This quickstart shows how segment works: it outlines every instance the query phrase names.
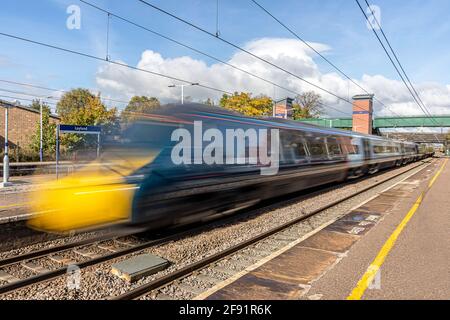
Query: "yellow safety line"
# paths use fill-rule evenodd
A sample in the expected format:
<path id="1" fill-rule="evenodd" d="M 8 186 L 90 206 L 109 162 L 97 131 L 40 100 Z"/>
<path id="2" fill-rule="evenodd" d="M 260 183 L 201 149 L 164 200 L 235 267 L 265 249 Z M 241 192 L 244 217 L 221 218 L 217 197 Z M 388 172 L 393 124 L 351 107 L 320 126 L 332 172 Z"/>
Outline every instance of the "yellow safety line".
<path id="1" fill-rule="evenodd" d="M 387 256 L 395 244 L 396 241 L 401 233 L 415 213 L 419 207 L 423 200 L 424 192 L 423 192 L 416 201 L 410 210 L 385 243 L 372 263 L 370 264 L 365 273 L 358 282 L 356 286 L 351 293 L 347 298 L 347 300 L 360 300 L 368 287 L 372 282 L 374 278 L 379 271 Z M 429 184 L 428 189 L 432 186 L 443 170 L 449 159 L 446 159 L 444 163 L 439 170 L 432 179 Z"/>
<path id="2" fill-rule="evenodd" d="M 434 177 L 433 177 L 428 186 L 428 188 L 431 188 L 434 183 L 438 177 L 442 172 L 445 166 L 448 161 L 448 160 L 447 158 L 444 162 L 444 163 Z"/>

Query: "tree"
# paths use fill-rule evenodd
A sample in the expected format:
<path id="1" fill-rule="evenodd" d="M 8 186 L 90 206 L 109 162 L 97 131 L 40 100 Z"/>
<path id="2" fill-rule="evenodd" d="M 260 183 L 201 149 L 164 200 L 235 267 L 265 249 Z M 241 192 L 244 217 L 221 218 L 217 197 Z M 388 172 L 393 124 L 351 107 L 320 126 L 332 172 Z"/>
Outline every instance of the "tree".
<path id="1" fill-rule="evenodd" d="M 152 113 L 155 109 L 160 107 L 160 103 L 158 99 L 154 97 L 140 96 L 133 96 L 126 107 L 123 111 L 121 115 L 125 121 L 129 121 L 135 118 L 136 114 L 143 113 Z"/>
<path id="2" fill-rule="evenodd" d="M 43 152 L 44 156 L 48 156 L 52 157 L 55 153 L 56 139 L 56 123 L 51 122 L 50 117 L 51 111 L 50 113 L 50 108 L 44 108 L 42 115 L 42 122 Z M 35 154 L 39 154 L 40 148 L 40 120 L 38 120 L 36 124 L 36 128 L 34 133 L 31 138 L 30 148 Z"/>
<path id="3" fill-rule="evenodd" d="M 69 108 L 70 112 L 65 113 L 63 118 L 62 116 L 63 123 L 75 125 L 94 125 L 102 127 L 102 136 L 109 136 L 114 135 L 121 129 L 118 122 L 117 109 L 115 108 L 108 110 L 101 100 L 99 96 L 89 96 L 83 106 L 84 107 L 74 108 Z M 81 147 L 85 148 L 89 146 L 95 146 L 97 143 L 95 137 L 75 134 L 68 134 L 61 138 L 62 144 L 69 150 L 81 148 Z"/>
<path id="4" fill-rule="evenodd" d="M 36 110 L 40 112 L 41 105 L 44 113 L 44 111 L 49 111 L 47 112 L 51 113 L 51 110 L 49 106 L 44 102 L 42 102 L 38 99 L 33 99 L 31 104 L 28 106 L 32 109 Z"/>
<path id="5" fill-rule="evenodd" d="M 312 91 L 309 91 L 297 96 L 293 104 L 293 117 L 295 120 L 309 118 L 318 118 L 323 110 L 321 106 L 321 96 Z"/>
<path id="6" fill-rule="evenodd" d="M 255 97 L 252 97 L 251 93 L 247 93 L 243 92 L 239 93 L 235 92 L 232 96 L 225 94 L 222 97 L 220 101 L 220 106 L 224 107 L 224 108 L 238 112 L 248 116 L 259 116 L 270 115 L 272 112 L 272 100 L 268 97 L 263 95 Z"/>
<path id="7" fill-rule="evenodd" d="M 57 104 L 56 109 L 57 113 L 62 119 L 63 123 L 70 123 L 65 120 L 69 117 L 78 110 L 84 108 L 87 104 L 89 100 L 95 98 L 95 95 L 90 92 L 89 90 L 81 88 L 77 88 L 79 89 L 74 89 L 64 94 L 61 98 Z"/>

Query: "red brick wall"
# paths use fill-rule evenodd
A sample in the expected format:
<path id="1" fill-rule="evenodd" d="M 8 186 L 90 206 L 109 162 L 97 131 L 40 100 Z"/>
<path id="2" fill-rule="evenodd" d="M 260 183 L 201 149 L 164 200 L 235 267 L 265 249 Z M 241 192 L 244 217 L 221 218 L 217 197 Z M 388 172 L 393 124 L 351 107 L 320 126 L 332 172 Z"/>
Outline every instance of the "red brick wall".
<path id="1" fill-rule="evenodd" d="M 9 109 L 9 121 L 8 119 L 9 128 L 8 132 L 9 148 L 18 146 L 23 149 L 28 149 L 33 134 L 34 134 L 39 123 L 40 116 L 39 112 L 22 107 L 13 107 Z M 5 111 L 4 107 L 0 107 L 0 147 L 3 154 L 4 148 L 4 131 Z M 50 121 L 59 123 L 59 119 L 53 116 Z"/>
<path id="2" fill-rule="evenodd" d="M 373 97 L 371 94 L 366 96 L 355 96 L 353 103 L 353 131 L 365 134 L 372 134 L 372 125 L 373 103 L 372 101 Z"/>

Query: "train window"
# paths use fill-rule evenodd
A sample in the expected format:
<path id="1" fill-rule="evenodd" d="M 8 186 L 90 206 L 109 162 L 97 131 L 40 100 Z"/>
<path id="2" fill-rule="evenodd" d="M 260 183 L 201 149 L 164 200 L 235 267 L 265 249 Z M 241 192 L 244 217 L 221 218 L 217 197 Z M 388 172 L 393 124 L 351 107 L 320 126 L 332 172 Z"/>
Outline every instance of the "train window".
<path id="1" fill-rule="evenodd" d="M 299 132 L 297 132 L 293 134 L 293 143 L 292 145 L 294 153 L 296 159 L 301 160 L 305 159 L 307 155 L 305 147 L 304 140 L 302 136 Z"/>
<path id="2" fill-rule="evenodd" d="M 299 132 L 291 131 L 281 131 L 280 135 L 282 143 L 282 155 L 281 159 L 282 163 L 296 163 L 300 160 L 306 159 L 306 152 L 302 137 Z"/>
<path id="3" fill-rule="evenodd" d="M 306 153 L 304 142 L 300 141 L 295 149 L 295 153 L 297 158 L 305 158 L 307 154 Z"/>
<path id="4" fill-rule="evenodd" d="M 346 146 L 345 144 L 345 149 L 347 150 L 347 154 L 351 155 L 355 155 L 359 154 L 359 149 L 360 149 L 358 145 L 351 144 L 347 144 Z"/>
<path id="5" fill-rule="evenodd" d="M 342 156 L 342 151 L 340 145 L 337 140 L 338 139 L 332 138 L 327 138 L 327 142 L 328 152 L 329 156 L 334 157 L 338 156 Z"/>
<path id="6" fill-rule="evenodd" d="M 381 154 L 385 152 L 385 149 L 383 145 L 374 145 L 373 150 L 375 154 Z"/>
<path id="7" fill-rule="evenodd" d="M 308 141 L 308 148 L 311 156 L 317 158 L 327 158 L 328 154 L 327 153 L 326 145 L 324 139 L 320 137 L 315 137 L 317 138 L 309 138 Z"/>

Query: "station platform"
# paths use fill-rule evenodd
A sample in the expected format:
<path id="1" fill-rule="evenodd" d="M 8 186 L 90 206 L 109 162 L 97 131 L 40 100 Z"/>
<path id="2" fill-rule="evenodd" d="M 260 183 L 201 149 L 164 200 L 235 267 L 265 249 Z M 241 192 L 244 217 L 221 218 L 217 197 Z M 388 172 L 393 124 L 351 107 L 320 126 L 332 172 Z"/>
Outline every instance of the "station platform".
<path id="1" fill-rule="evenodd" d="M 45 182 L 55 178 L 55 175 L 51 174 L 44 174 L 46 175 L 18 176 L 12 177 L 8 180 L 13 184 L 11 186 L 0 188 L 0 224 L 20 221 L 25 220 L 30 216 L 30 207 L 31 203 L 30 196 L 31 192 L 39 190 Z"/>
<path id="2" fill-rule="evenodd" d="M 212 289 L 196 298 L 210 300 L 231 299 L 254 300 L 277 299 L 341 300 L 376 299 L 450 299 L 450 274 L 448 266 L 450 259 L 450 165 L 447 158 L 437 159 L 424 169 L 363 203 L 338 220 L 330 222 L 307 236 L 290 244 L 264 261 L 256 264 L 233 278 L 218 284 Z"/>

